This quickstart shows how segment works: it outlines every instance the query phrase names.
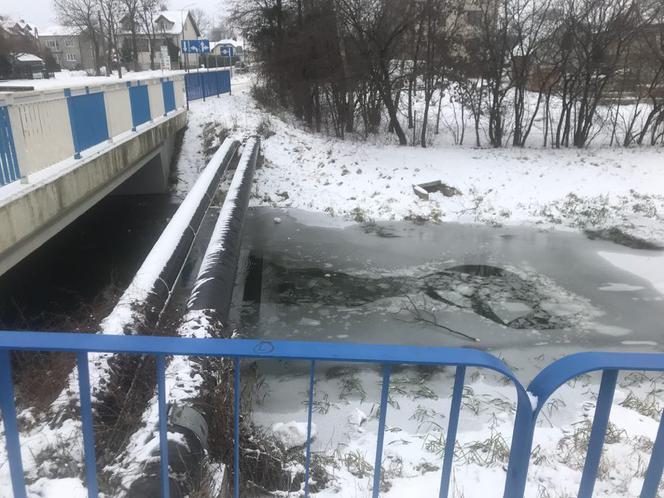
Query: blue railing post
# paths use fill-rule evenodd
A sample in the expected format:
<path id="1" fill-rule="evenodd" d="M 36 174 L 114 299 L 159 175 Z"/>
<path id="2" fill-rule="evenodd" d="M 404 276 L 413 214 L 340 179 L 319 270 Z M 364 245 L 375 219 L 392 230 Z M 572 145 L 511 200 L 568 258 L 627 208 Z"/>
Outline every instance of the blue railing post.
<path id="1" fill-rule="evenodd" d="M 189 95 L 189 88 L 188 79 L 186 75 L 185 74 L 184 81 L 185 92 L 186 102 L 186 107 L 188 111 L 189 109 L 189 100 L 190 102 Z"/>
<path id="2" fill-rule="evenodd" d="M 5 106 L 0 107 L 0 186 L 13 182 L 21 178 L 21 177 L 12 129 L 9 114 L 8 108 Z"/>
<path id="3" fill-rule="evenodd" d="M 164 355 L 158 355 L 156 363 L 157 375 L 158 404 L 159 414 L 159 428 L 160 450 L 160 470 L 162 498 L 169 498 L 170 494 L 169 485 L 169 463 L 168 440 L 168 407 L 166 401 L 165 364 L 165 359 Z"/>
<path id="4" fill-rule="evenodd" d="M 618 370 L 604 370 L 602 377 L 589 441 L 587 454 L 578 494 L 578 498 L 591 498 L 595 484 L 608 423 L 618 374 Z"/>
<path id="5" fill-rule="evenodd" d="M 389 397 L 389 389 L 391 370 L 391 364 L 385 364 L 383 367 L 383 377 L 381 391 L 381 395 L 378 430 L 373 482 L 372 497 L 377 498 L 380 492 L 381 468 L 383 448 L 387 409 Z"/>
<path id="6" fill-rule="evenodd" d="M 233 491 L 233 495 L 235 498 L 239 498 L 239 480 L 240 466 L 239 462 L 240 458 L 240 450 L 239 446 L 240 442 L 240 431 L 239 427 L 240 413 L 240 358 L 236 357 L 234 361 L 234 435 L 233 448 L 234 454 Z"/>
<path id="7" fill-rule="evenodd" d="M 441 484 L 439 494 L 440 498 L 447 498 L 449 491 L 451 472 L 454 455 L 454 451 L 463 391 L 465 376 L 465 366 L 456 366 L 456 372 L 450 411 L 450 415 L 445 443 L 443 464 L 441 476 Z"/>
<path id="8" fill-rule="evenodd" d="M 68 110 L 71 131 L 72 133 L 73 144 L 75 153 L 74 156 L 75 159 L 80 159 L 81 155 L 80 153 L 82 149 L 80 144 L 80 140 L 78 136 L 78 131 L 74 121 L 74 116 L 75 112 L 73 106 L 71 91 L 70 89 L 65 89 L 64 94 L 66 98 Z"/>
<path id="9" fill-rule="evenodd" d="M 82 425 L 84 448 L 84 456 L 86 471 L 86 478 L 89 498 L 98 498 L 98 488 L 96 468 L 96 459 L 95 444 L 89 376 L 88 353 L 80 351 L 77 355 L 77 363 L 80 404 L 80 413 Z"/>
<path id="10" fill-rule="evenodd" d="M 664 467 L 664 410 L 661 415 L 657 435 L 653 447 L 648 467 L 645 476 L 640 498 L 656 498 Z"/>
<path id="11" fill-rule="evenodd" d="M 25 478 L 23 468 L 18 427 L 17 422 L 14 395 L 13 381 L 11 371 L 11 357 L 8 351 L 4 349 L 0 351 L 0 404 L 5 432 L 6 448 L 9 464 L 14 498 L 26 498 Z"/>
<path id="12" fill-rule="evenodd" d="M 522 497 L 525 492 L 528 470 L 536 420 L 534 416 L 531 404 L 527 401 L 519 401 L 512 434 L 512 442 L 511 446 L 503 498 L 507 498 Z"/>
<path id="13" fill-rule="evenodd" d="M 310 461 L 311 457 L 311 441 L 312 419 L 314 391 L 315 377 L 315 360 L 312 360 L 310 366 L 309 386 L 307 416 L 307 438 L 305 462 L 305 481 L 304 488 L 305 498 L 308 498 L 309 494 Z"/>

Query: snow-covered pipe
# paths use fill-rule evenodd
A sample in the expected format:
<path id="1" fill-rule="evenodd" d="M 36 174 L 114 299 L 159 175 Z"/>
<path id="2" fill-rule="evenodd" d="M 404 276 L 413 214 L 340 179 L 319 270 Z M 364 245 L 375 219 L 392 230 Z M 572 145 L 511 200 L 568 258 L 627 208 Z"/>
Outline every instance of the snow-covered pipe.
<path id="1" fill-rule="evenodd" d="M 204 216 L 211 203 L 220 181 L 239 145 L 238 141 L 227 138 L 213 156 L 153 247 L 114 309 L 102 322 L 101 329 L 104 334 L 136 334 L 141 325 L 154 326 L 167 303 L 189 253 Z"/>
<path id="2" fill-rule="evenodd" d="M 137 332 L 141 325 L 154 326 L 158 317 L 170 298 L 170 294 L 189 253 L 196 234 L 217 190 L 222 177 L 236 153 L 240 142 L 227 138 L 213 156 L 174 215 L 128 287 L 113 310 L 102 323 L 101 332 L 105 334 L 132 334 Z M 77 439 L 71 437 L 71 425 L 65 427 L 69 409 L 78 402 L 78 371 L 73 369 L 68 378 L 65 387 L 48 409 L 49 416 L 43 420 L 43 427 L 57 425 L 52 431 L 64 434 L 56 437 L 63 446 L 77 444 Z M 94 400 L 102 397 L 111 373 L 109 361 L 113 355 L 107 354 L 90 354 L 90 385 Z M 32 429 L 30 433 L 40 433 L 42 423 Z M 41 448 L 33 452 L 38 455 Z M 77 453 L 72 449 L 71 454 Z"/>
<path id="3" fill-rule="evenodd" d="M 259 151 L 260 143 L 258 137 L 252 137 L 247 142 L 239 163 L 238 168 L 228 192 L 201 265 L 199 273 L 188 304 L 188 311 L 209 311 L 214 319 L 226 325 L 228 320 L 241 246 L 242 232 L 245 216 L 248 206 L 252 182 Z"/>
<path id="4" fill-rule="evenodd" d="M 179 337 L 209 338 L 229 333 L 222 328 L 227 322 L 236 275 L 245 216 L 248 206 L 253 176 L 259 154 L 259 140 L 251 137 L 246 144 L 216 223 L 188 303 L 188 311 L 178 330 Z M 170 400 L 168 433 L 169 449 L 169 466 L 174 472 L 189 476 L 185 480 L 171 479 L 171 496 L 185 496 L 190 490 L 192 476 L 200 475 L 207 446 L 207 423 L 195 407 L 204 380 L 200 373 L 200 367 L 194 358 L 175 356 L 166 369 L 166 389 Z M 106 469 L 112 473 L 123 475 L 122 481 L 129 498 L 159 495 L 160 487 L 158 459 L 158 434 L 154 432 L 158 417 L 158 400 L 154 396 L 142 418 L 141 428 L 131 436 L 127 448 L 121 457 Z M 182 417 L 181 413 L 188 413 L 187 417 Z M 194 422 L 186 424 L 185 419 Z M 221 479 L 226 477 L 222 471 Z"/>

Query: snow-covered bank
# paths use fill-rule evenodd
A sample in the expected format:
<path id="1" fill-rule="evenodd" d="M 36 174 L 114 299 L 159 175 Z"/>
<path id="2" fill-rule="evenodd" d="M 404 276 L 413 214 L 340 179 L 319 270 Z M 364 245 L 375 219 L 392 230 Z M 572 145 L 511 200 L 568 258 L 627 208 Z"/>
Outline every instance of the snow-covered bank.
<path id="1" fill-rule="evenodd" d="M 250 95 L 251 79 L 245 77 L 234 85 L 234 94 L 192 103 L 191 112 L 194 119 L 215 123 L 218 129 L 227 129 L 247 135 L 258 129 L 263 136 L 264 167 L 257 172 L 254 205 L 297 208 L 318 211 L 359 220 L 416 220 L 475 222 L 493 224 L 535 224 L 547 227 L 565 227 L 594 230 L 615 227 L 641 238 L 664 243 L 664 226 L 661 215 L 664 210 L 664 176 L 660 173 L 664 162 L 664 150 L 658 147 L 565 149 L 519 148 L 493 149 L 448 145 L 442 136 L 428 149 L 391 145 L 389 136 L 374 137 L 368 142 L 349 139 L 344 141 L 304 130 L 286 115 L 276 116 L 260 109 Z M 414 194 L 413 185 L 439 180 L 461 193 L 447 197 L 441 192 L 432 193 L 426 201 Z"/>

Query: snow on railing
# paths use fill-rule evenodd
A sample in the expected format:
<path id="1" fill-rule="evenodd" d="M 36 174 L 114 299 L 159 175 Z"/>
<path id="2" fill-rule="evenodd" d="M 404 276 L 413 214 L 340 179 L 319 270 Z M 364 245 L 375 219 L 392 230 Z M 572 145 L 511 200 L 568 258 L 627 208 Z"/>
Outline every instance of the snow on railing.
<path id="1" fill-rule="evenodd" d="M 381 465 L 391 370 L 394 365 L 440 365 L 457 367 L 444 451 L 439 496 L 447 498 L 448 494 L 457 428 L 462 401 L 466 366 L 492 370 L 505 376 L 515 387 L 517 395 L 517 408 L 504 493 L 505 498 L 523 498 L 537 418 L 544 404 L 557 389 L 568 381 L 589 372 L 602 371 L 602 378 L 578 495 L 582 498 L 590 498 L 593 492 L 613 398 L 618 371 L 664 371 L 664 353 L 582 353 L 569 356 L 555 362 L 540 372 L 526 390 L 502 361 L 488 353 L 471 349 L 279 341 L 95 335 L 74 333 L 2 332 L 0 336 L 0 403 L 5 429 L 6 446 L 14 496 L 24 498 L 26 493 L 18 425 L 16 415 L 11 366 L 10 351 L 51 351 L 77 353 L 86 478 L 89 497 L 98 497 L 94 433 L 89 389 L 88 353 L 98 352 L 153 355 L 157 358 L 158 427 L 160 438 L 160 457 L 164 474 L 168 468 L 168 412 L 166 385 L 166 360 L 167 356 L 186 357 L 220 357 L 234 359 L 234 446 L 239 449 L 240 359 L 309 361 L 310 367 L 305 473 L 305 496 L 308 496 L 312 411 L 316 362 L 345 362 L 379 364 L 383 366 L 383 373 L 372 494 L 374 498 L 380 494 Z M 641 491 L 641 498 L 655 498 L 664 465 L 664 430 L 661 421 Z M 233 494 L 238 498 L 239 454 L 234 450 L 235 484 Z M 167 497 L 168 475 L 162 475 L 162 494 Z"/>
<path id="2" fill-rule="evenodd" d="M 82 152 L 105 142 L 111 143 L 113 139 L 131 131 L 137 131 L 137 127 L 167 118 L 169 113 L 181 111 L 185 108 L 184 89 L 184 75 L 179 74 L 171 76 L 145 79 L 128 82 L 117 82 L 43 91 L 19 92 L 0 97 L 0 187 L 73 157 L 79 160 Z"/>

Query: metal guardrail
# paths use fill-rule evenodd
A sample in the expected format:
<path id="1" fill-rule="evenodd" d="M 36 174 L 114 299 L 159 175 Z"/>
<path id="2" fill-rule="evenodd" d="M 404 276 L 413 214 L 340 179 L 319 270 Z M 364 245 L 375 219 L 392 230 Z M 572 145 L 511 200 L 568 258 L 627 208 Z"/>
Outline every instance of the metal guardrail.
<path id="1" fill-rule="evenodd" d="M 131 131 L 135 132 L 138 126 L 164 117 L 172 112 L 185 107 L 184 88 L 184 75 L 178 74 L 172 76 L 142 79 L 136 81 L 104 83 L 81 87 L 9 94 L 0 98 L 0 187 L 72 157 L 79 160 L 83 151 Z"/>
<path id="2" fill-rule="evenodd" d="M 439 497 L 444 498 L 448 495 L 466 368 L 472 367 L 488 369 L 503 375 L 514 384 L 517 396 L 517 408 L 504 493 L 504 498 L 519 498 L 524 496 L 530 456 L 537 418 L 545 402 L 561 385 L 580 375 L 595 371 L 603 372 L 578 498 L 590 498 L 594 487 L 618 373 L 625 370 L 664 371 L 664 353 L 582 353 L 569 356 L 555 362 L 541 371 L 525 390 L 505 363 L 490 354 L 473 349 L 320 343 L 305 342 L 175 338 L 165 337 L 92 335 L 72 333 L 0 332 L 0 406 L 4 421 L 6 445 L 15 498 L 26 498 L 26 492 L 13 390 L 10 351 L 31 351 L 76 352 L 80 394 L 84 455 L 89 498 L 98 497 L 95 446 L 89 383 L 88 353 L 120 353 L 156 355 L 162 496 L 169 497 L 166 384 L 165 377 L 166 356 L 175 355 L 226 357 L 234 360 L 234 496 L 239 497 L 239 453 L 240 359 L 284 359 L 310 362 L 307 416 L 307 435 L 305 469 L 305 496 L 309 495 L 312 413 L 316 362 L 357 362 L 383 365 L 383 373 L 372 494 L 377 497 L 380 491 L 381 465 L 391 370 L 394 365 L 455 366 L 456 370 L 447 433 L 444 450 Z M 641 498 L 655 498 L 664 466 L 664 429 L 661 421 L 641 491 Z"/>
<path id="3" fill-rule="evenodd" d="M 54 90 L 23 92 L 0 98 L 0 187 L 71 157 L 78 159 L 84 151 L 129 131 L 136 131 L 138 127 L 184 107 L 190 101 L 231 92 L 230 72 L 226 70 L 216 70 L 123 82 L 103 83 L 88 86 Z"/>
<path id="4" fill-rule="evenodd" d="M 208 71 L 190 72 L 185 75 L 185 85 L 187 102 L 199 99 L 205 100 L 208 97 L 231 92 L 230 70 L 217 70 L 215 71 Z"/>

